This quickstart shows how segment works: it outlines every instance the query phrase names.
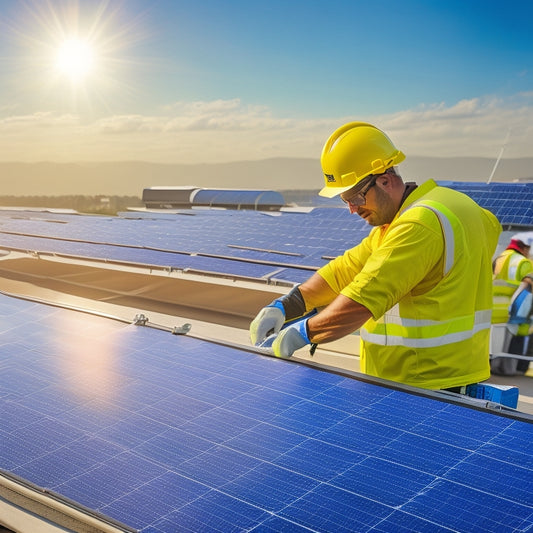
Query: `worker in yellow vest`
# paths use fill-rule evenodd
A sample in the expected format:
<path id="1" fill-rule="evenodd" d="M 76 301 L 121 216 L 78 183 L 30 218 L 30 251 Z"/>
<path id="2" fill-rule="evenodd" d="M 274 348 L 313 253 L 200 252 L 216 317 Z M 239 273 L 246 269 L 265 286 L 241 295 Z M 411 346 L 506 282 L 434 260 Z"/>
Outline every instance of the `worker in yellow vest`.
<path id="1" fill-rule="evenodd" d="M 493 310 L 492 323 L 506 323 L 508 319 L 508 310 L 512 295 L 518 287 L 525 276 L 533 271 L 533 264 L 529 258 L 531 247 L 533 243 L 533 232 L 514 235 L 506 249 L 493 261 Z"/>
<path id="2" fill-rule="evenodd" d="M 439 186 L 432 179 L 420 185 L 404 182 L 395 167 L 406 158 L 385 133 L 369 123 L 352 122 L 336 130 L 326 142 L 320 158 L 326 184 L 319 194 L 326 197 L 340 196 L 350 210 L 365 219 L 374 228 L 362 242 L 322 267 L 306 281 L 261 310 L 250 326 L 250 337 L 253 344 L 280 357 L 291 357 L 295 351 L 308 345 L 333 341 L 360 329 L 361 345 L 361 370 L 370 375 L 427 389 L 461 390 L 465 386 L 490 378 L 489 341 L 492 306 L 492 259 L 501 229 L 496 217 L 462 193 Z"/>
<path id="3" fill-rule="evenodd" d="M 512 237 L 508 246 L 493 262 L 493 311 L 492 324 L 506 324 L 506 328 L 493 327 L 493 346 L 501 346 L 501 352 L 519 355 L 525 355 L 528 351 L 531 340 L 528 336 L 530 327 L 528 323 L 518 324 L 509 324 L 509 309 L 513 296 L 522 283 L 533 271 L 533 264 L 529 256 L 533 242 L 533 232 L 522 232 Z M 525 373 L 529 366 L 529 361 L 525 359 L 493 356 L 491 360 L 491 370 L 493 374 L 502 375 L 520 375 Z M 504 332 L 504 339 L 497 339 Z"/>

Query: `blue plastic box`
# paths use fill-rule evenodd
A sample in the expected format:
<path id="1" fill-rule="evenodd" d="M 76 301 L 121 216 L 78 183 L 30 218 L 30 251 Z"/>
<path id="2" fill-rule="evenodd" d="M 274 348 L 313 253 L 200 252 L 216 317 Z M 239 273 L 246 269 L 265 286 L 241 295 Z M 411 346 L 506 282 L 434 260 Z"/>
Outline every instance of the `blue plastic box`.
<path id="1" fill-rule="evenodd" d="M 479 384 L 469 385 L 466 389 L 466 395 L 472 397 L 489 401 L 513 408 L 517 408 L 519 393 L 519 387 L 494 384 L 481 383 Z"/>

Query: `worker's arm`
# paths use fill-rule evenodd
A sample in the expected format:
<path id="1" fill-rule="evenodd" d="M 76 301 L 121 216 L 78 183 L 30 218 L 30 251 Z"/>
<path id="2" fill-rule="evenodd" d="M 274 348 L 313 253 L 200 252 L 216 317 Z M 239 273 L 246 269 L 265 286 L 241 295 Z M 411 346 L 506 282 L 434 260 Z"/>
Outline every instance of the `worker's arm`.
<path id="1" fill-rule="evenodd" d="M 261 310 L 250 325 L 250 338 L 254 345 L 272 349 L 277 356 L 291 356 L 294 351 L 310 343 L 316 344 L 336 340 L 359 329 L 372 315 L 367 308 L 347 297 L 336 293 L 320 274 L 315 273 L 307 281 L 296 287 L 286 295 L 276 300 Z M 317 308 L 321 309 L 319 314 L 314 314 Z"/>
<path id="2" fill-rule="evenodd" d="M 336 297 L 329 305 L 318 314 L 310 318 L 307 323 L 307 327 L 308 337 L 311 343 L 316 344 L 333 341 L 341 338 L 357 330 L 373 316 L 367 308 L 360 304 L 341 294 Z"/>
<path id="3" fill-rule="evenodd" d="M 368 320 L 372 317 L 371 313 L 366 307 L 343 295 L 337 295 L 320 275 L 314 274 L 310 279 L 301 285 L 299 289 L 306 303 L 311 302 L 310 307 L 315 308 L 324 307 L 319 314 L 311 317 L 307 323 L 308 335 L 311 342 L 316 344 L 336 340 L 357 330 Z"/>
<path id="4" fill-rule="evenodd" d="M 266 338 L 260 345 L 261 348 L 266 348 L 278 357 L 291 357 L 295 351 L 307 345 L 333 341 L 355 331 L 371 317 L 371 313 L 367 308 L 340 294 L 334 301 L 319 313 L 315 315 L 305 317 L 285 326 L 279 331 Z"/>
<path id="5" fill-rule="evenodd" d="M 306 305 L 306 310 L 311 310 L 311 309 L 324 307 L 330 304 L 337 296 L 337 294 L 319 274 L 315 273 L 306 281 L 298 287 Z"/>
<path id="6" fill-rule="evenodd" d="M 371 252 L 369 238 L 365 238 L 362 243 L 333 260 L 303 283 L 262 309 L 250 324 L 250 338 L 252 343 L 263 348 L 274 348 L 274 353 L 282 339 L 284 345 L 296 349 L 310 342 L 307 335 L 307 320 L 334 302 L 343 288 L 360 272 Z M 333 315 L 328 312 L 325 316 L 327 323 L 322 319 L 316 324 L 321 327 L 317 334 L 319 339 L 333 339 L 356 330 L 359 326 L 359 319 L 364 323 L 366 319 L 358 318 L 357 326 L 349 325 L 346 315 L 340 325 L 334 323 Z M 280 351 L 284 356 L 291 355 L 294 350 L 289 349 Z M 281 339 L 273 339 L 282 331 Z M 345 306 L 339 311 L 350 312 Z M 346 299 L 342 298 L 335 307 Z"/>
<path id="7" fill-rule="evenodd" d="M 532 261 L 528 259 L 528 260 L 521 261 L 519 265 L 517 275 L 517 279 L 522 279 L 533 272 L 533 265 Z"/>

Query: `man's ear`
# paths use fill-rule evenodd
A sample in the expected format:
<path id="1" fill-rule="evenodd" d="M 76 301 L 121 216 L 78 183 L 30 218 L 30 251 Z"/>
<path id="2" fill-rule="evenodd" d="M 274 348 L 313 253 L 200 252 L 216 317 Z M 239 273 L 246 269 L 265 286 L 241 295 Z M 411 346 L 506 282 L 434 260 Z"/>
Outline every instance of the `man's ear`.
<path id="1" fill-rule="evenodd" d="M 395 172 L 394 172 L 389 169 L 386 173 L 382 174 L 378 179 L 378 182 L 383 190 L 390 192 L 396 187 L 398 177 Z"/>
<path id="2" fill-rule="evenodd" d="M 383 174 L 385 175 L 380 176 L 377 181 L 382 189 L 387 190 L 388 190 L 392 182 L 390 178 L 387 174 Z"/>

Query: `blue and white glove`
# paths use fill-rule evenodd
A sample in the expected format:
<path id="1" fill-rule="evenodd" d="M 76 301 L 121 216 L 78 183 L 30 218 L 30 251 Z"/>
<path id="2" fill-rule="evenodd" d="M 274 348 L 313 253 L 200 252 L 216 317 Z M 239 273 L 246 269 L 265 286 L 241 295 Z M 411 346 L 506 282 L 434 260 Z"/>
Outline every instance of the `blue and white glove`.
<path id="1" fill-rule="evenodd" d="M 291 357 L 295 351 L 311 343 L 308 336 L 307 323 L 310 317 L 306 317 L 287 326 L 278 333 L 271 335 L 262 342 L 258 347 L 268 349 L 268 351 L 277 357 Z"/>
<path id="2" fill-rule="evenodd" d="M 285 322 L 286 318 L 284 307 L 280 300 L 274 300 L 272 303 L 260 310 L 258 314 L 251 323 L 249 330 L 251 343 L 256 346 L 260 345 L 270 336 L 279 332 Z"/>

